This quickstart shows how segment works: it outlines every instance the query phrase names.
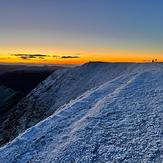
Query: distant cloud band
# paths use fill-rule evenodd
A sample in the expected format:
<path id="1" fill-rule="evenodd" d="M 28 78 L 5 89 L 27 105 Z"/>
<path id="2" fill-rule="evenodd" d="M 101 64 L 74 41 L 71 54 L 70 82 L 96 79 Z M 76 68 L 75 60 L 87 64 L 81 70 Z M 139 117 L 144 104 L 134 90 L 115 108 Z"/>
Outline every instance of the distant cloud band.
<path id="1" fill-rule="evenodd" d="M 36 58 L 43 59 L 50 56 L 43 54 L 15 54 L 13 55 L 23 59 L 32 59 Z"/>
<path id="2" fill-rule="evenodd" d="M 60 58 L 65 59 L 70 59 L 77 58 L 81 58 L 78 56 L 63 56 Z"/>
<path id="3" fill-rule="evenodd" d="M 41 54 L 11 54 L 18 57 L 22 59 L 36 59 L 36 58 L 40 59 L 44 59 L 48 57 L 52 58 L 61 59 L 76 59 L 81 57 L 78 55 L 73 56 L 72 54 L 72 56 L 70 55 L 61 56 L 57 55 L 49 56 L 51 55 Z"/>

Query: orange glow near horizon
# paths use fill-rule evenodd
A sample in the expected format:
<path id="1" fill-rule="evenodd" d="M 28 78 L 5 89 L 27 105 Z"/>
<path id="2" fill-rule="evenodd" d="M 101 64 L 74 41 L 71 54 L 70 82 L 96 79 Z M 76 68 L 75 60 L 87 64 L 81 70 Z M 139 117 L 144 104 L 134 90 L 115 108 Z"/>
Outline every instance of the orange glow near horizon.
<path id="1" fill-rule="evenodd" d="M 72 0 L 71 4 L 57 0 L 33 1 L 11 1 L 1 1 L 0 19 L 1 17 L 0 42 L 0 63 L 29 64 L 81 64 L 92 61 L 111 62 L 151 62 L 151 60 L 156 59 L 160 62 L 163 62 L 163 27 L 162 29 L 163 23 L 162 19 L 163 11 L 161 7 L 163 6 L 163 1 L 160 0 L 156 3 L 147 3 L 146 1 L 139 3 L 136 1 L 127 0 L 127 3 L 122 2 L 122 0 L 118 0 L 119 2 L 112 0 L 104 1 L 96 0 L 87 2 L 80 0 L 81 1 Z"/>
<path id="2" fill-rule="evenodd" d="M 98 53 L 87 51 L 89 52 L 78 51 L 78 53 L 76 53 L 72 50 L 57 50 L 59 49 L 45 51 L 37 50 L 35 50 L 39 52 L 37 54 L 45 54 L 49 57 L 41 58 L 30 58 L 24 59 L 18 56 L 15 56 L 15 54 L 29 54 L 34 54 L 36 53 L 32 53 L 32 49 L 30 52 L 26 53 L 26 51 L 19 51 L 19 53 L 15 53 L 18 51 L 16 50 L 15 50 L 11 53 L 7 53 L 7 49 L 4 50 L 0 49 L 0 63 L 12 63 L 16 64 L 20 63 L 25 64 L 65 64 L 82 64 L 86 62 L 93 61 L 113 62 L 149 62 L 153 59 L 157 58 L 159 62 L 163 61 L 163 56 L 159 53 L 147 52 L 143 52 L 135 51 L 137 52 L 127 51 L 113 50 L 106 52 L 107 51 L 99 52 Z M 69 56 L 73 58 L 61 58 L 64 56 Z M 55 54 L 52 53 L 52 51 L 55 51 Z"/>

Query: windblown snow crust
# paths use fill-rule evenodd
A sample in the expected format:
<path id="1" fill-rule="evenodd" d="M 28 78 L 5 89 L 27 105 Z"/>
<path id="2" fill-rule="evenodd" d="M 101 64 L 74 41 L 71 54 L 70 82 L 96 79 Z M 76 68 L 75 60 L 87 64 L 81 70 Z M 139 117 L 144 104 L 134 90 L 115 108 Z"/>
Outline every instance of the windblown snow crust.
<path id="1" fill-rule="evenodd" d="M 115 78 L 125 73 L 129 73 L 137 68 L 137 64 L 125 63 L 109 63 L 91 62 L 93 63 L 88 63 L 78 67 L 63 70 L 59 70 L 53 73 L 50 77 L 45 80 L 26 97 L 19 102 L 12 110 L 14 111 L 9 114 L 7 120 L 0 125 L 0 135 L 1 139 L 0 143 L 4 144 L 12 140 L 28 128 L 36 124 L 42 120 L 53 114 L 57 109 L 63 105 L 70 102 L 70 101 L 75 99 L 80 96 L 85 92 L 93 88 L 95 88 L 106 82 Z"/>
<path id="2" fill-rule="evenodd" d="M 10 163 L 15 162 L 21 163 L 32 162 L 47 162 L 64 163 L 79 162 L 83 163 L 96 162 L 129 162 L 133 163 L 142 162 L 163 162 L 163 76 L 163 69 L 161 64 L 146 64 L 144 65 L 137 65 L 133 71 L 128 71 L 119 75 L 113 79 L 109 80 L 98 86 L 87 91 L 75 99 L 62 106 L 51 116 L 25 131 L 14 140 L 0 149 L 0 162 Z"/>

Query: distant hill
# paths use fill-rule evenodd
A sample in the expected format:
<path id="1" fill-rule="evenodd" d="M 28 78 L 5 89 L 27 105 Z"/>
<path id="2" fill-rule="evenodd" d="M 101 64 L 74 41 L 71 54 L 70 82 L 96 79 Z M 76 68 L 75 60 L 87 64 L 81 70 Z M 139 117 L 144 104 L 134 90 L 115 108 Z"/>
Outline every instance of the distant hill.
<path id="1" fill-rule="evenodd" d="M 2 85 L 17 91 L 21 92 L 23 96 L 27 95 L 30 91 L 36 87 L 40 82 L 46 78 L 53 72 L 56 70 L 63 68 L 64 67 L 54 66 L 31 66 L 13 65 L 0 65 L 0 85 Z"/>

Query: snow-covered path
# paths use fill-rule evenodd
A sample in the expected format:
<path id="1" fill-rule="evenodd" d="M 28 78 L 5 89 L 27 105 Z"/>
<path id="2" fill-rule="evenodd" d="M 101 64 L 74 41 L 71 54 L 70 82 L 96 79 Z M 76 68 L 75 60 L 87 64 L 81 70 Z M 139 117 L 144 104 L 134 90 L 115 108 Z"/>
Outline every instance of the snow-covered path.
<path id="1" fill-rule="evenodd" d="M 23 134 L 7 145 L 0 149 L 0 162 L 6 163 L 19 162 L 54 162 L 58 163 L 75 162 L 129 162 L 163 162 L 163 79 L 163 71 L 155 69 L 157 70 L 144 71 L 121 76 L 111 81 L 106 83 L 98 88 L 85 93 L 80 97 L 66 105 L 53 115 L 35 126 L 29 129 Z"/>

